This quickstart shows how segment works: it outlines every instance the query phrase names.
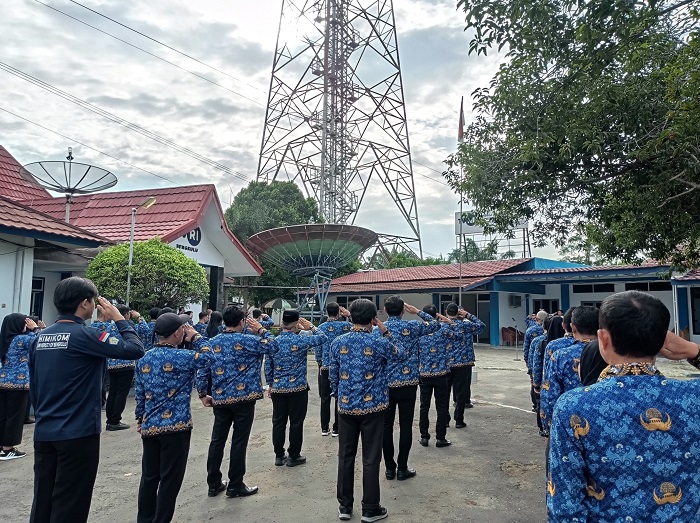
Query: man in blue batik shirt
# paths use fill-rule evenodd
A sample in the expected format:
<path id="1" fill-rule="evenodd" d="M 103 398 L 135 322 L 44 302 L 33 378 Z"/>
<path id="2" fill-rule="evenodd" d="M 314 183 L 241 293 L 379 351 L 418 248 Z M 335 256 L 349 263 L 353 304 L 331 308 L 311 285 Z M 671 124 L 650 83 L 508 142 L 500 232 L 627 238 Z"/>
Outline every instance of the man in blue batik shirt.
<path id="1" fill-rule="evenodd" d="M 307 355 L 309 349 L 314 348 L 318 350 L 327 339 L 326 334 L 320 333 L 306 318 L 300 318 L 298 310 L 284 310 L 282 318 L 282 330 L 276 340 L 278 349 L 265 359 L 265 377 L 269 387 L 268 392 L 273 404 L 272 422 L 273 426 L 272 435 L 276 466 L 286 465 L 292 467 L 306 463 L 306 457 L 301 454 L 303 438 L 303 428 L 308 406 Z M 289 441 L 288 456 L 286 456 L 284 447 L 286 426 L 289 420 Z M 299 335 L 301 330 L 311 332 L 311 335 Z"/>
<path id="2" fill-rule="evenodd" d="M 384 412 L 390 404 L 386 373 L 387 362 L 406 360 L 406 354 L 394 344 L 391 332 L 377 317 L 377 307 L 369 300 L 357 299 L 349 306 L 353 325 L 350 333 L 338 337 L 332 344 L 329 366 L 329 376 L 333 393 L 339 399 L 339 440 L 337 496 L 339 504 L 339 520 L 350 520 L 353 512 L 355 463 L 359 438 L 362 437 L 362 464 L 363 474 L 362 522 L 370 523 L 387 517 L 387 510 L 380 505 L 379 471 L 382 449 L 382 429 L 384 422 Z M 379 336 L 373 332 L 373 327 L 377 327 Z"/>
<path id="3" fill-rule="evenodd" d="M 226 497 L 248 496 L 257 493 L 258 487 L 247 487 L 243 481 L 245 475 L 247 446 L 254 418 L 256 400 L 263 398 L 261 371 L 263 356 L 272 354 L 277 346 L 274 337 L 254 319 L 245 317 L 244 310 L 229 305 L 223 312 L 225 331 L 207 341 L 214 356 L 211 365 L 197 373 L 196 385 L 200 398 L 206 398 L 211 378 L 211 398 L 208 402 L 214 409 L 214 422 L 207 463 L 208 496 L 213 497 L 226 490 Z M 228 475 L 229 481 L 228 486 L 222 482 L 221 464 L 227 439 L 232 426 L 233 430 Z M 242 334 L 246 326 L 253 334 Z"/>
<path id="4" fill-rule="evenodd" d="M 319 393 L 321 400 L 320 413 L 321 435 L 338 437 L 338 411 L 337 398 L 335 398 L 334 419 L 331 432 L 330 427 L 331 389 L 329 375 L 330 345 L 338 336 L 348 333 L 352 325 L 347 319 L 350 315 L 349 311 L 335 302 L 328 302 L 326 306 L 327 320 L 319 326 L 319 330 L 327 336 L 327 340 L 323 345 L 321 349 L 316 351 L 316 361 L 319 367 L 318 381 Z"/>
<path id="5" fill-rule="evenodd" d="M 571 390 L 560 397 L 554 411 L 551 432 L 550 468 L 546 491 L 550 522 L 610 522 L 645 521 L 659 523 L 696 522 L 700 513 L 700 444 L 697 436 L 700 425 L 700 380 L 681 381 L 663 377 L 654 364 L 659 352 L 676 360 L 688 356 L 697 367 L 700 354 L 697 344 L 679 341 L 669 332 L 670 312 L 658 298 L 636 291 L 628 291 L 612 295 L 605 299 L 600 310 L 599 349 L 608 366 L 596 384 Z"/>
<path id="6" fill-rule="evenodd" d="M 141 479 L 139 489 L 137 523 L 169 522 L 173 518 L 177 497 L 185 474 L 193 425 L 190 405 L 192 386 L 197 370 L 208 366 L 212 357 L 209 346 L 196 344 L 202 337 L 188 324 L 189 316 L 167 313 L 158 317 L 154 329 L 158 338 L 154 346 L 138 363 L 136 372 L 135 393 L 137 430 L 141 433 L 143 450 Z M 191 342 L 198 350 L 177 349 L 184 341 Z M 211 398 L 205 398 L 202 402 L 206 405 Z"/>
<path id="7" fill-rule="evenodd" d="M 405 480 L 415 476 L 417 471 L 408 467 L 408 458 L 412 441 L 412 431 L 419 378 L 419 339 L 423 336 L 436 332 L 441 324 L 430 315 L 403 301 L 399 296 L 391 296 L 385 300 L 384 310 L 389 317 L 384 324 L 391 333 L 394 341 L 407 356 L 407 362 L 390 362 L 387 367 L 389 390 L 389 406 L 385 413 L 383 444 L 383 451 L 386 479 Z M 393 430 L 397 407 L 399 414 L 399 455 L 394 460 L 394 451 Z M 418 315 L 421 320 L 402 320 L 403 313 Z"/>
<path id="8" fill-rule="evenodd" d="M 208 325 L 209 317 L 209 313 L 206 311 L 201 311 L 198 316 L 198 323 L 194 324 L 194 328 L 201 336 L 205 336 Z"/>

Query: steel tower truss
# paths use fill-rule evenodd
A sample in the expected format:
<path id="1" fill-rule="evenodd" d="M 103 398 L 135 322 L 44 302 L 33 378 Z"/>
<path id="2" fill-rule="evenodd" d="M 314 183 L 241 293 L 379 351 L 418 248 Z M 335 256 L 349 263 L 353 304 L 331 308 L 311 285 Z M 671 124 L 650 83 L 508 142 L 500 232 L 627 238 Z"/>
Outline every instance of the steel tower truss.
<path id="1" fill-rule="evenodd" d="M 353 224 L 372 178 L 381 180 L 420 244 L 420 235 L 392 0 L 283 0 L 277 44 L 273 67 L 257 177 L 258 181 L 290 180 L 302 184 L 308 195 L 318 201 L 322 215 L 328 223 Z"/>

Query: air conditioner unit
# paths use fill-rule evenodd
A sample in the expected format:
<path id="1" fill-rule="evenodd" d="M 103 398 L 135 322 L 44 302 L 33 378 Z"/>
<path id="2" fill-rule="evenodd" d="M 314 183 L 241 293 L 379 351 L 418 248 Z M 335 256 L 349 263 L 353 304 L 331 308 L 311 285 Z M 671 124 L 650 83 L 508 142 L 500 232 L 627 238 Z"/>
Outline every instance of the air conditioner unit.
<path id="1" fill-rule="evenodd" d="M 509 295 L 509 307 L 514 308 L 518 308 L 522 306 L 522 297 L 521 295 L 517 295 L 511 294 L 513 295 Z"/>

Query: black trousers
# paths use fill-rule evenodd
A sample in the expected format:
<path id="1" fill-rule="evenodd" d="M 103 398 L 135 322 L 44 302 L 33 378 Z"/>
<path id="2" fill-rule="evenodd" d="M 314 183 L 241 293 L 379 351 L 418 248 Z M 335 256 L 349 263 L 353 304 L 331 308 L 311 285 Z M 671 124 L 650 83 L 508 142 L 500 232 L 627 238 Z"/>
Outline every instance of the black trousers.
<path id="1" fill-rule="evenodd" d="M 531 383 L 530 395 L 533 406 L 533 408 L 538 408 L 539 395 L 535 392 L 534 385 Z"/>
<path id="2" fill-rule="evenodd" d="M 100 434 L 90 436 L 69 440 L 49 442 L 34 442 L 35 455 L 34 468 L 34 497 L 29 523 L 82 523 L 87 522 L 99 460 Z"/>
<path id="3" fill-rule="evenodd" d="M 453 400 L 455 402 L 454 415 L 455 422 L 463 422 L 465 405 L 471 402 L 471 392 L 472 366 L 462 366 L 460 367 L 452 367 L 450 373 L 450 384 L 452 388 Z"/>
<path id="4" fill-rule="evenodd" d="M 449 396 L 447 375 L 436 377 L 423 377 L 420 386 L 420 412 L 419 423 L 421 438 L 430 439 L 429 426 L 429 413 L 432 397 L 434 393 L 437 414 L 436 429 L 436 437 L 439 441 L 445 439 L 448 414 L 448 406 Z"/>
<path id="5" fill-rule="evenodd" d="M 0 389 L 0 445 L 7 447 L 13 447 L 21 443 L 23 427 L 26 416 L 26 411 L 29 395 L 29 390 L 24 390 Z"/>
<path id="6" fill-rule="evenodd" d="M 339 414 L 339 439 L 338 464 L 337 498 L 340 505 L 347 507 L 352 507 L 354 503 L 354 484 L 355 462 L 360 436 L 362 441 L 362 461 L 363 469 L 362 476 L 363 486 L 362 509 L 377 509 L 380 505 L 380 492 L 379 475 L 382 447 L 382 428 L 384 421 L 384 412 L 356 416 Z"/>
<path id="7" fill-rule="evenodd" d="M 319 371 L 318 380 L 318 385 L 321 401 L 320 414 L 321 430 L 326 431 L 329 429 L 331 413 L 331 386 L 329 378 L 329 373 L 328 369 Z M 338 416 L 337 397 L 335 401 L 333 431 L 337 433 L 338 427 Z"/>
<path id="8" fill-rule="evenodd" d="M 542 430 L 543 428 L 542 420 L 539 413 L 540 409 L 541 396 L 540 393 L 536 393 L 533 388 L 533 394 L 535 410 L 536 424 L 537 422 L 538 429 Z"/>
<path id="9" fill-rule="evenodd" d="M 142 474 L 138 496 L 138 508 L 137 523 L 169 523 L 173 518 L 175 510 L 177 496 L 181 488 L 185 473 L 190 446 L 191 430 L 172 433 L 142 438 L 143 451 L 142 460 Z"/>
<path id="10" fill-rule="evenodd" d="M 233 430 L 231 442 L 230 459 L 228 474 L 229 482 L 228 487 L 233 490 L 242 486 L 246 468 L 246 458 L 247 446 L 254 419 L 255 407 L 255 401 L 247 401 L 225 406 L 214 407 L 214 422 L 207 460 L 207 480 L 209 487 L 216 488 L 221 484 L 222 476 L 220 469 L 224 451 L 229 432 L 233 425 Z"/>
<path id="11" fill-rule="evenodd" d="M 121 423 L 122 415 L 126 405 L 126 400 L 133 381 L 134 373 L 134 368 L 122 369 L 109 371 L 109 376 L 110 384 L 106 404 L 106 423 L 115 425 Z"/>
<path id="12" fill-rule="evenodd" d="M 285 453 L 284 445 L 287 422 L 289 420 L 289 445 L 288 452 L 290 457 L 296 457 L 300 454 L 303 441 L 303 428 L 308 406 L 308 388 L 307 390 L 290 393 L 272 393 L 271 397 L 273 406 L 272 419 L 272 439 L 274 451 L 277 457 L 283 457 Z"/>
<path id="13" fill-rule="evenodd" d="M 408 470 L 408 457 L 412 443 L 412 430 L 417 392 L 417 385 L 403 387 L 389 388 L 389 406 L 385 413 L 383 443 L 383 452 L 386 470 Z M 394 458 L 393 430 L 397 406 L 399 413 L 399 452 L 395 462 Z"/>

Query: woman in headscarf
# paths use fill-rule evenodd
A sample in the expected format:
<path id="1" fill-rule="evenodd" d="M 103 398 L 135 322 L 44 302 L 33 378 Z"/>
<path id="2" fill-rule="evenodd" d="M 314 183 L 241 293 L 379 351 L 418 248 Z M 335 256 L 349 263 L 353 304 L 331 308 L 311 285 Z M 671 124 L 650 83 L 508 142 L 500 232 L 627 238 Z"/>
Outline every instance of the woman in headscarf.
<path id="1" fill-rule="evenodd" d="M 29 352 L 32 341 L 36 335 L 33 331 L 37 326 L 33 320 L 20 313 L 11 313 L 4 318 L 0 332 L 0 360 L 2 364 L 0 371 L 0 444 L 2 448 L 0 452 L 0 460 L 10 460 L 24 457 L 26 453 L 19 451 L 16 447 L 21 441 L 26 408 L 29 397 L 29 370 L 28 366 Z"/>
<path id="2" fill-rule="evenodd" d="M 211 314 L 207 329 L 206 330 L 206 337 L 211 339 L 221 333 L 223 330 L 222 321 L 223 323 L 223 317 L 221 313 L 217 311 L 211 312 Z"/>

